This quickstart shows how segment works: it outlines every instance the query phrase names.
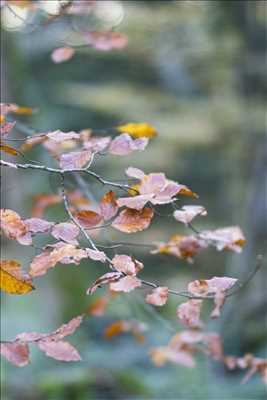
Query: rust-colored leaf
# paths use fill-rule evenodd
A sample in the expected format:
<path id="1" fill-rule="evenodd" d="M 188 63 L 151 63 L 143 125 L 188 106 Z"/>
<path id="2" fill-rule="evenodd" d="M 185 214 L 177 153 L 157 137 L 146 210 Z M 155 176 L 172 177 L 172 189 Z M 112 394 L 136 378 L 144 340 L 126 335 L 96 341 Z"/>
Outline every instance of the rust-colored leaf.
<path id="1" fill-rule="evenodd" d="M 148 228 L 152 219 L 154 214 L 152 208 L 146 207 L 141 210 L 127 209 L 123 210 L 113 222 L 112 226 L 122 232 L 129 233 L 134 233 Z"/>
<path id="2" fill-rule="evenodd" d="M 83 210 L 76 212 L 74 215 L 75 217 L 84 228 L 90 228 L 95 226 L 99 224 L 102 220 L 102 216 L 96 212 L 91 210 Z"/>

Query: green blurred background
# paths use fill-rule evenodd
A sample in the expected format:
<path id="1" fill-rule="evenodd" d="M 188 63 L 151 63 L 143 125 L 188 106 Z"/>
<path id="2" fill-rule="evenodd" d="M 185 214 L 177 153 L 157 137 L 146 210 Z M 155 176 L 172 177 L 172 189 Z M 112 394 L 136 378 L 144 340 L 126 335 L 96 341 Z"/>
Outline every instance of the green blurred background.
<path id="1" fill-rule="evenodd" d="M 121 253 L 133 254 L 145 264 L 143 277 L 177 289 L 183 289 L 189 280 L 227 275 L 244 279 L 253 268 L 257 254 L 266 254 L 267 240 L 267 217 L 266 52 L 267 3 L 263 1 L 162 1 L 109 1 L 105 17 L 96 20 L 91 16 L 73 17 L 71 23 L 74 30 L 105 30 L 114 26 L 129 37 L 129 47 L 121 51 L 102 52 L 82 47 L 70 62 L 57 65 L 50 60 L 50 51 L 68 37 L 69 25 L 59 19 L 45 28 L 38 27 L 38 21 L 29 16 L 30 24 L 16 28 L 5 20 L 2 32 L 2 101 L 38 108 L 40 113 L 19 119 L 39 132 L 60 129 L 64 131 L 110 127 L 127 122 L 149 122 L 159 130 L 159 136 L 151 141 L 147 151 L 124 158 L 107 157 L 96 164 L 96 170 L 107 178 L 121 179 L 129 165 L 151 172 L 163 171 L 171 178 L 187 185 L 200 195 L 199 203 L 208 209 L 208 217 L 197 220 L 197 229 L 240 225 L 248 241 L 242 254 L 219 253 L 210 249 L 198 255 L 193 265 L 169 256 L 153 256 L 139 247 L 120 249 Z M 32 364 L 20 369 L 3 362 L 1 372 L 3 400 L 21 400 L 151 399 L 212 400 L 265 399 L 266 391 L 259 377 L 252 378 L 246 385 L 239 385 L 243 374 L 226 371 L 222 366 L 201 357 L 197 358 L 198 366 L 193 370 L 174 365 L 158 369 L 151 362 L 148 353 L 152 346 L 165 345 L 171 336 L 180 329 L 175 311 L 181 299 L 172 297 L 165 307 L 155 310 L 144 305 L 141 289 L 132 295 L 121 295 L 112 300 L 104 318 L 89 317 L 70 340 L 79 350 L 83 358 L 82 363 L 63 363 L 55 361 L 32 349 Z M 105 270 L 102 265 L 85 262 L 79 266 L 59 265 L 36 282 L 37 290 L 25 296 L 2 296 L 1 335 L 3 340 L 12 339 L 21 331 L 50 331 L 86 309 L 92 300 L 104 293 L 102 288 L 90 299 L 85 293 L 87 287 Z M 217 331 L 222 335 L 226 354 L 239 356 L 249 351 L 266 358 L 267 317 L 266 256 L 264 265 L 245 290 L 228 300 L 220 320 L 207 322 L 207 329 Z M 14 209 L 26 217 L 30 214 L 33 194 L 48 192 L 55 193 L 58 181 L 42 173 L 3 171 L 2 206 Z M 172 218 L 157 216 L 150 229 L 129 237 L 109 229 L 98 240 L 131 240 L 142 243 L 168 239 L 172 234 L 187 232 Z M 116 320 L 133 318 L 147 324 L 145 344 L 139 344 L 129 335 L 121 335 L 109 342 L 103 338 L 104 328 Z M 11 257 L 22 261 L 26 270 L 35 250 L 3 240 L 2 258 Z M 60 206 L 47 212 L 47 219 L 59 220 L 67 217 Z M 48 163 L 52 160 L 37 148 L 28 155 Z M 91 190 L 99 197 L 104 189 L 90 180 Z M 169 213 L 163 206 L 162 214 Z"/>

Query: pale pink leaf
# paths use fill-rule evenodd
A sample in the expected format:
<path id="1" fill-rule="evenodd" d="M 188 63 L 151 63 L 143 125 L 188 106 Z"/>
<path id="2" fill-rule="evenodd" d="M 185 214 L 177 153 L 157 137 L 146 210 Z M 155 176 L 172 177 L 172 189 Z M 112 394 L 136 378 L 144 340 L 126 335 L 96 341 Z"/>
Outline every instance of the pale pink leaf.
<path id="1" fill-rule="evenodd" d="M 72 223 L 65 223 L 67 222 L 63 223 L 56 224 L 53 228 L 51 233 L 56 239 L 65 241 L 65 242 L 76 245 L 78 244 L 77 240 L 75 238 L 79 235 L 80 231 L 78 227 Z"/>
<path id="2" fill-rule="evenodd" d="M 39 218 L 32 218 L 24 220 L 24 222 L 30 232 L 35 233 L 44 233 L 49 231 L 50 229 L 54 224 L 54 222 L 50 222 Z"/>
<path id="3" fill-rule="evenodd" d="M 38 341 L 37 345 L 41 351 L 45 352 L 46 355 L 60 361 L 79 361 L 82 359 L 81 358 L 77 350 L 69 343 L 65 341 Z"/>
<path id="4" fill-rule="evenodd" d="M 104 252 L 91 249 L 87 248 L 86 251 L 89 258 L 96 261 L 105 262 L 107 257 L 106 256 Z"/>
<path id="5" fill-rule="evenodd" d="M 77 151 L 64 154 L 61 155 L 60 160 L 60 167 L 64 170 L 80 169 L 81 168 L 85 166 L 90 160 L 92 155 L 91 151 L 87 151 L 86 150 L 82 151 Z"/>
<path id="6" fill-rule="evenodd" d="M 129 275 L 120 279 L 118 282 L 110 283 L 110 289 L 114 291 L 125 292 L 129 292 L 142 285 L 142 282 L 137 278 L 133 276 L 129 276 Z"/>
<path id="7" fill-rule="evenodd" d="M 199 215 L 206 216 L 207 214 L 207 212 L 204 207 L 195 205 L 191 205 L 193 206 L 184 206 L 179 210 L 174 211 L 174 218 L 178 221 L 183 223 L 186 225 L 188 225 L 195 217 Z"/>
<path id="8" fill-rule="evenodd" d="M 147 295 L 145 299 L 146 303 L 148 303 L 157 306 L 161 306 L 165 305 L 168 299 L 168 287 L 160 287 L 153 289 L 153 291 L 149 294 Z"/>
<path id="9" fill-rule="evenodd" d="M 145 149 L 148 143 L 148 138 L 133 139 L 130 135 L 126 134 L 122 134 L 113 139 L 112 141 L 109 148 L 109 153 L 113 154 L 114 155 L 118 155 L 123 156 L 131 154 L 133 151 L 138 150 L 140 151 Z"/>
<path id="10" fill-rule="evenodd" d="M 21 367 L 26 365 L 30 363 L 29 356 L 29 349 L 28 344 L 24 343 L 16 342 L 1 342 L 0 345 L 0 352 L 2 356 L 6 358 L 9 362 L 17 366 Z"/>
<path id="11" fill-rule="evenodd" d="M 202 300 L 201 300 L 192 299 L 188 301 L 179 305 L 177 309 L 177 315 L 181 323 L 187 327 L 192 328 L 199 328 L 202 326 L 202 322 L 200 320 L 200 313 L 202 304 Z"/>
<path id="12" fill-rule="evenodd" d="M 67 132 L 63 132 L 59 130 L 55 130 L 57 131 L 50 132 L 45 135 L 48 138 L 58 143 L 65 142 L 63 141 L 70 140 L 79 140 L 80 136 L 79 134 L 73 131 Z"/>
<path id="13" fill-rule="evenodd" d="M 72 58 L 75 52 L 75 50 L 71 47 L 61 47 L 53 50 L 53 51 L 51 54 L 51 58 L 53 62 L 57 64 L 60 63 L 65 62 Z"/>

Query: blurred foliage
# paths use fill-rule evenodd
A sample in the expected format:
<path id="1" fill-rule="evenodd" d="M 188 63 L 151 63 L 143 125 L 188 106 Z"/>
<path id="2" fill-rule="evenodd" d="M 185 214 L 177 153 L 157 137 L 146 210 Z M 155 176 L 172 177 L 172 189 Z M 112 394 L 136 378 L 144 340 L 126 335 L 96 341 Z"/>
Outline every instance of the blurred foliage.
<path id="1" fill-rule="evenodd" d="M 161 135 L 152 141 L 145 154 L 138 154 L 126 159 L 99 159 L 98 171 L 110 178 L 120 179 L 127 165 L 137 166 L 147 171 L 164 171 L 171 178 L 186 184 L 201 196 L 199 202 L 208 209 L 209 216 L 198 221 L 198 229 L 239 224 L 246 233 L 248 244 L 242 256 L 219 254 L 212 250 L 200 254 L 192 266 L 164 255 L 152 256 L 138 248 L 125 249 L 145 263 L 144 277 L 182 290 L 189 280 L 227 274 L 244 279 L 252 268 L 257 252 L 266 252 L 267 242 L 267 184 L 265 107 L 267 90 L 266 73 L 266 1 L 156 1 L 121 1 L 125 15 L 118 29 L 129 36 L 129 46 L 125 51 L 102 53 L 92 49 L 81 48 L 73 60 L 61 65 L 54 65 L 50 59 L 51 50 L 58 45 L 57 37 L 62 37 L 64 23 L 58 20 L 46 28 L 37 28 L 31 33 L 27 27 L 20 31 L 4 31 L 4 101 L 38 108 L 41 112 L 31 117 L 24 117 L 25 124 L 33 126 L 38 132 L 59 129 L 64 131 L 111 127 L 131 121 L 146 121 L 156 126 Z M 5 363 L 2 373 L 2 387 L 3 399 L 51 400 L 120 399 L 263 399 L 265 395 L 264 388 L 256 377 L 244 386 L 239 385 L 241 374 L 229 373 L 216 364 L 199 358 L 195 371 L 175 366 L 158 369 L 152 365 L 148 355 L 150 346 L 163 344 L 180 328 L 175 318 L 175 308 L 181 300 L 173 297 L 165 308 L 155 311 L 143 303 L 142 291 L 133 296 L 119 296 L 113 299 L 104 318 L 90 318 L 72 339 L 83 356 L 83 362 L 78 365 L 58 363 L 34 351 L 32 365 L 17 370 Z M 85 290 L 104 269 L 97 264 L 84 262 L 79 266 L 60 265 L 38 281 L 38 290 L 22 298 L 4 296 L 2 304 L 2 338 L 12 339 L 20 331 L 48 331 L 86 309 L 92 300 L 85 295 Z M 221 322 L 208 322 L 208 329 L 220 330 L 225 341 L 226 352 L 237 355 L 250 351 L 262 357 L 266 356 L 266 303 L 266 260 L 265 267 L 243 293 L 230 299 L 225 308 Z M 25 216 L 29 215 L 33 195 L 40 192 L 55 192 L 58 181 L 32 172 L 3 171 L 3 182 L 7 190 L 3 195 L 3 205 L 15 209 Z M 109 323 L 122 318 L 134 318 L 148 324 L 145 345 L 137 344 L 131 336 L 123 335 L 109 342 L 103 338 L 103 331 Z M 186 231 L 172 219 L 158 216 L 150 230 L 135 235 L 137 242 L 142 243 L 168 239 L 171 234 Z M 4 241 L 3 256 L 21 259 L 26 267 L 35 251 Z M 47 215 L 53 220 L 61 220 L 65 215 L 60 207 L 56 207 Z M 34 149 L 28 157 L 50 162 L 38 149 Z M 110 230 L 104 235 L 109 240 L 119 240 L 125 237 Z M 91 188 L 100 196 L 104 189 L 90 180 Z"/>

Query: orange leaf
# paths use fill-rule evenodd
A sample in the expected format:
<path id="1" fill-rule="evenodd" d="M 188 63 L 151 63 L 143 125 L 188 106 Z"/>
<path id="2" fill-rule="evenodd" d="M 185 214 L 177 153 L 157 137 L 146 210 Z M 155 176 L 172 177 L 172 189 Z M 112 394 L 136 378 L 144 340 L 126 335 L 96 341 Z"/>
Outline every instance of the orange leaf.
<path id="1" fill-rule="evenodd" d="M 112 226 L 122 232 L 128 233 L 132 233 L 144 230 L 149 226 L 154 214 L 152 208 L 146 207 L 141 210 L 129 209 L 128 208 L 122 211 L 117 218 L 113 221 Z"/>
<path id="2" fill-rule="evenodd" d="M 102 216 L 99 214 L 91 210 L 83 210 L 76 212 L 74 215 L 82 226 L 86 228 L 94 227 L 95 226 L 99 224 L 102 220 Z"/>

